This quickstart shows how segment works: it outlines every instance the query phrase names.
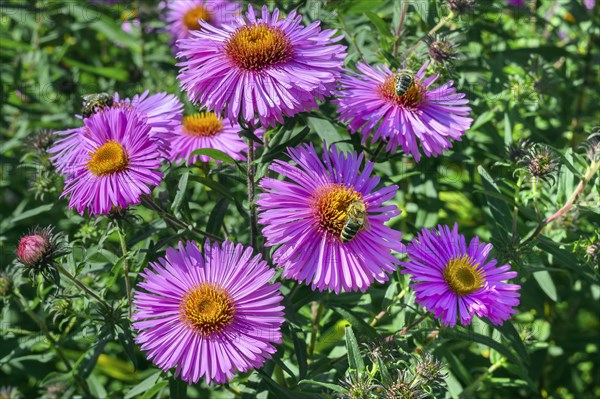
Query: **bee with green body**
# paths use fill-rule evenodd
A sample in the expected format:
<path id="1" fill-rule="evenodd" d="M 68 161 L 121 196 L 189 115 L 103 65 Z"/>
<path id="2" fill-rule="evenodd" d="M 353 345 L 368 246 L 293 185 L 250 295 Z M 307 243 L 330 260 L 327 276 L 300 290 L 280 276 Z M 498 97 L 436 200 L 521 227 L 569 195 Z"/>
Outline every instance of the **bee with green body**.
<path id="1" fill-rule="evenodd" d="M 415 82 L 415 74 L 412 70 L 405 69 L 398 72 L 395 77 L 395 91 L 398 96 L 401 96 L 405 94 Z"/>
<path id="2" fill-rule="evenodd" d="M 106 107 L 111 107 L 113 104 L 113 97 L 104 92 L 102 93 L 87 94 L 82 96 L 83 101 L 82 114 L 83 117 L 86 118 L 93 114 L 99 109 Z"/>
<path id="3" fill-rule="evenodd" d="M 370 228 L 368 221 L 365 203 L 359 200 L 357 200 L 350 203 L 348 207 L 345 223 L 340 234 L 340 240 L 344 243 L 348 242 L 354 238 L 359 231 L 365 229 L 369 230 Z"/>

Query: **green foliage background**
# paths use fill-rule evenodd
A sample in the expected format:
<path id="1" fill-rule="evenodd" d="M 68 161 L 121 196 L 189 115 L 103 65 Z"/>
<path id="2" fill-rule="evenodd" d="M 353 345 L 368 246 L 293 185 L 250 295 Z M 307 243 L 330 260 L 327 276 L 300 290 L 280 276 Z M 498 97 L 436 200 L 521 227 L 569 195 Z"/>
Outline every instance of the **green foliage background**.
<path id="1" fill-rule="evenodd" d="M 188 387 L 155 368 L 133 344 L 124 304 L 123 258 L 116 230 L 107 218 L 90 219 L 67 209 L 67 200 L 59 198 L 63 181 L 49 171 L 48 161 L 34 152 L 29 144 L 39 129 L 61 130 L 77 126 L 82 94 L 104 91 L 129 96 L 148 90 L 175 93 L 185 102 L 187 113 L 194 109 L 179 91 L 175 61 L 155 2 L 137 2 L 106 6 L 103 2 L 13 1 L 0 5 L 1 150 L 0 243 L 1 271 L 9 275 L 12 287 L 3 294 L 0 333 L 0 384 L 17 387 L 24 397 L 51 397 L 48 386 L 64 381 L 65 397 L 80 395 L 83 380 L 95 397 L 243 397 L 280 398 L 331 397 L 334 391 L 316 382 L 337 384 L 349 366 L 343 325 L 351 324 L 359 344 L 399 331 L 421 315 L 406 277 L 397 272 L 388 284 L 372 286 L 367 293 L 335 295 L 315 292 L 289 281 L 284 284 L 288 322 L 284 327 L 285 343 L 260 372 L 246 373 L 224 387 L 197 385 Z M 376 170 L 384 185 L 397 184 L 400 189 L 394 201 L 404 213 L 390 222 L 407 243 L 421 228 L 457 222 L 467 238 L 477 235 L 494 244 L 493 256 L 518 270 L 522 296 L 518 314 L 499 329 L 479 320 L 467 328 L 446 329 L 430 316 L 403 337 L 407 349 L 431 352 L 447 365 L 447 397 L 507 398 L 590 398 L 600 396 L 600 293 L 598 263 L 584 251 L 600 238 L 598 177 L 593 177 L 572 209 L 523 246 L 538 224 L 533 197 L 537 197 L 540 215 L 545 219 L 563 206 L 589 168 L 590 160 L 580 146 L 600 122 L 599 6 L 589 12 L 580 1 L 530 1 L 527 8 L 510 8 L 504 1 L 482 2 L 476 10 L 452 19 L 439 32 L 456 42 L 458 58 L 449 66 L 435 64 L 430 68 L 442 74 L 441 82 L 451 78 L 470 100 L 475 121 L 465 138 L 443 156 L 416 162 L 400 152 L 379 157 Z M 244 169 L 213 163 L 192 167 L 164 166 L 165 180 L 152 194 L 158 203 L 191 225 L 221 236 L 225 224 L 232 240 L 247 243 L 249 236 Z M 288 12 L 298 6 L 307 24 L 315 20 L 344 32 L 349 53 L 347 64 L 351 69 L 363 55 L 368 62 L 385 62 L 398 68 L 405 58 L 392 55 L 402 8 L 402 1 L 266 1 Z M 93 301 L 64 279 L 60 292 L 40 279 L 31 280 L 13 259 L 18 239 L 34 225 L 53 225 L 68 238 L 73 253 L 63 258 L 65 267 L 116 306 L 113 313 L 101 312 Z M 336 143 L 343 148 L 373 153 L 375 147 L 361 148 L 360 141 L 337 122 L 335 108 L 327 102 L 317 112 L 302 114 L 266 134 L 271 144 L 258 152 L 258 177 L 264 176 L 272 159 L 285 159 L 284 148 L 304 141 Z M 145 266 L 182 238 L 203 239 L 189 230 L 174 231 L 156 211 L 138 206 L 126 231 L 132 282 Z M 555 180 L 541 184 L 536 194 L 527 178 L 517 190 L 517 174 L 506 156 L 506 146 L 523 138 L 550 145 L 560 155 L 561 167 Z M 400 56 L 449 13 L 441 1 L 411 1 L 398 45 Z M 420 43 L 407 62 L 417 64 L 428 58 L 426 44 Z M 120 25 L 139 17 L 142 26 L 126 33 Z M 387 310 L 380 320 L 372 322 L 382 310 Z"/>

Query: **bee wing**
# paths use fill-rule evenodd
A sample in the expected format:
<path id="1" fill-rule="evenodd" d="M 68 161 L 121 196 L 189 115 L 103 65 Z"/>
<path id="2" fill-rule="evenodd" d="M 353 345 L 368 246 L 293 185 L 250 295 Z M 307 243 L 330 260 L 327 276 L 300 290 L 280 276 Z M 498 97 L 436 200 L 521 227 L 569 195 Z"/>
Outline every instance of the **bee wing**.
<path id="1" fill-rule="evenodd" d="M 363 225 L 361 229 L 363 229 L 367 231 L 369 231 L 371 230 L 371 226 L 368 219 L 368 214 L 365 214 L 365 216 L 363 220 Z"/>

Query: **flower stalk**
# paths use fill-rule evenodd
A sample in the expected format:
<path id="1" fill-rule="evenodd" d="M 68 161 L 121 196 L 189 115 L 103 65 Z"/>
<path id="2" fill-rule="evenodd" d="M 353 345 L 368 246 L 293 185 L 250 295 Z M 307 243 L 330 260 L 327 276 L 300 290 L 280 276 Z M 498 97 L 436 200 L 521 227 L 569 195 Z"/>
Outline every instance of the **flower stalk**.
<path id="1" fill-rule="evenodd" d="M 254 163 L 255 154 L 254 147 L 254 141 L 248 137 L 247 169 L 247 190 L 249 211 L 250 223 L 250 245 L 256 250 L 258 250 L 257 243 L 257 238 L 258 234 L 257 223 L 256 206 L 254 202 L 255 192 L 255 175 L 256 171 Z"/>
<path id="2" fill-rule="evenodd" d="M 553 221 L 562 216 L 572 208 L 581 195 L 586 185 L 593 177 L 600 167 L 600 161 L 593 161 L 587 171 L 582 180 L 581 180 L 576 188 L 564 205 L 555 213 L 544 220 L 540 222 L 530 237 L 523 241 L 520 245 L 524 245 L 532 241 L 540 234 L 544 227 Z"/>
<path id="3" fill-rule="evenodd" d="M 125 237 L 124 227 L 120 224 L 117 229 L 120 241 L 123 259 L 123 266 L 125 282 L 127 296 L 128 308 L 128 313 L 130 320 L 132 315 L 132 308 L 131 289 L 129 277 L 129 264 L 127 259 L 128 255 Z"/>

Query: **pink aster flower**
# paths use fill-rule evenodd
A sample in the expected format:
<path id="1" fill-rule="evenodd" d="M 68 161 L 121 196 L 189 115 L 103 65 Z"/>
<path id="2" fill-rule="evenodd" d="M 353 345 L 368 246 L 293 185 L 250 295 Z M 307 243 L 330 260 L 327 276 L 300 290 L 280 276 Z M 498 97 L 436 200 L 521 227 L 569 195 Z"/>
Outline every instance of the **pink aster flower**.
<path id="1" fill-rule="evenodd" d="M 240 13 L 240 6 L 237 2 L 224 0 L 176 0 L 167 2 L 167 8 L 165 20 L 169 31 L 173 39 L 173 43 L 180 39 L 190 37 L 190 31 L 201 30 L 200 21 L 204 21 L 216 27 L 220 27 L 224 24 L 231 23 Z"/>
<path id="2" fill-rule="evenodd" d="M 455 326 L 458 317 L 463 325 L 469 325 L 474 315 L 489 318 L 492 323 L 499 325 L 511 317 L 519 303 L 519 285 L 511 284 L 504 281 L 517 277 L 517 273 L 510 270 L 510 265 L 496 266 L 497 260 L 487 260 L 492 245 L 480 242 L 478 237 L 474 237 L 467 247 L 465 237 L 459 233 L 456 223 L 451 231 L 448 226 L 438 226 L 437 230 L 423 229 L 407 247 L 409 262 L 402 262 L 405 268 L 402 273 L 411 275 L 417 302 L 429 310 L 447 326 Z"/>
<path id="3" fill-rule="evenodd" d="M 218 150 L 225 153 L 235 160 L 244 160 L 245 156 L 242 153 L 246 151 L 247 147 L 243 140 L 238 134 L 242 129 L 237 123 L 233 123 L 226 119 L 219 118 L 215 113 L 207 112 L 185 116 L 182 124 L 176 132 L 176 136 L 173 138 L 170 159 L 172 163 L 181 160 L 187 161 L 188 165 L 195 163 L 198 159 L 203 162 L 208 162 L 211 158 L 206 155 L 197 155 L 191 156 L 192 152 L 198 149 L 209 148 Z"/>
<path id="4" fill-rule="evenodd" d="M 67 176 L 63 196 L 69 196 L 69 208 L 75 208 L 81 215 L 87 209 L 90 214 L 106 214 L 114 207 L 126 208 L 129 204 L 139 204 L 141 195 L 150 193 L 150 186 L 156 186 L 161 183 L 162 175 L 158 170 L 161 164 L 159 153 L 159 140 L 150 135 L 151 128 L 135 109 L 125 107 L 123 108 L 110 108 L 94 114 L 84 120 L 85 126 L 84 134 L 79 134 L 79 147 L 72 158 L 63 158 L 63 162 L 71 162 L 71 169 Z"/>
<path id="5" fill-rule="evenodd" d="M 280 283 L 269 284 L 275 273 L 259 255 L 252 257 L 252 249 L 226 242 L 221 245 L 205 242 L 203 254 L 196 243 L 189 241 L 184 245 L 181 241 L 177 249 L 169 248 L 166 252 L 166 258 L 161 258 L 141 273 L 142 281 L 135 292 L 135 309 L 133 327 L 139 331 L 136 341 L 158 367 L 165 371 L 176 367 L 175 375 L 190 383 L 195 383 L 203 376 L 207 382 L 223 383 L 232 379 L 236 371 L 243 372 L 260 367 L 276 350 L 273 344 L 282 342 L 280 328 L 285 319 L 279 289 Z"/>
<path id="6" fill-rule="evenodd" d="M 342 90 L 338 92 L 339 99 L 334 100 L 340 113 L 340 120 L 347 122 L 352 133 L 358 132 L 362 133 L 362 141 L 364 145 L 372 132 L 372 142 L 387 141 L 386 152 L 395 152 L 398 146 L 402 146 L 404 153 L 411 153 L 418 162 L 421 158 L 417 141 L 427 157 L 438 155 L 452 146 L 451 140 L 459 140 L 472 123 L 472 119 L 468 117 L 471 108 L 465 105 L 469 102 L 462 93 L 457 93 L 451 81 L 435 88 L 429 88 L 438 78 L 438 74 L 425 78 L 426 63 L 414 75 L 411 83 L 402 95 L 398 95 L 396 88 L 397 73 L 393 73 L 387 66 L 381 65 L 374 67 L 360 63 L 357 68 L 361 73 L 350 72 L 341 79 Z"/>
<path id="7" fill-rule="evenodd" d="M 368 161 L 361 172 L 360 168 L 365 154 L 352 153 L 342 154 L 333 145 L 331 152 L 326 150 L 320 159 L 312 145 L 304 145 L 298 149 L 288 148 L 288 154 L 296 166 L 277 160 L 269 168 L 290 180 L 284 181 L 272 178 L 264 178 L 259 184 L 266 192 L 258 196 L 259 223 L 266 226 L 262 230 L 267 246 L 279 246 L 273 254 L 273 261 L 284 269 L 282 276 L 311 284 L 313 289 L 339 291 L 365 291 L 374 280 L 381 282 L 388 280 L 387 274 L 396 270 L 396 259 L 390 252 L 403 250 L 400 243 L 401 233 L 383 225 L 392 217 L 401 213 L 395 205 L 382 205 L 386 201 L 392 199 L 397 191 L 397 186 L 376 189 L 379 177 L 370 177 L 374 164 Z"/>
<path id="8" fill-rule="evenodd" d="M 110 109 L 121 108 L 128 108 L 137 112 L 140 118 L 150 127 L 149 135 L 158 140 L 160 154 L 166 157 L 170 151 L 170 144 L 175 135 L 175 130 L 180 126 L 183 112 L 183 103 L 174 95 L 162 92 L 150 96 L 148 90 L 139 95 L 135 95 L 132 99 L 127 98 L 121 99 L 119 93 L 115 93 L 109 104 L 97 107 L 94 112 Z M 76 170 L 77 158 L 82 155 L 81 137 L 90 136 L 85 125 L 78 128 L 54 132 L 58 137 L 56 143 L 49 151 L 53 155 L 51 159 L 59 172 L 69 175 L 71 171 Z M 86 119 L 79 115 L 75 115 L 81 119 Z"/>
<path id="9" fill-rule="evenodd" d="M 257 115 L 263 126 L 274 126 L 276 121 L 283 124 L 283 115 L 291 117 L 298 113 L 317 108 L 317 102 L 332 93 L 341 74 L 346 47 L 339 45 L 331 45 L 342 37 L 333 38 L 335 30 L 320 30 L 318 21 L 305 28 L 301 23 L 302 17 L 293 11 L 285 18 L 280 19 L 277 8 L 271 15 L 265 5 L 262 10 L 262 17 L 258 18 L 250 5 L 245 19 L 238 17 L 233 24 L 217 28 L 201 21 L 202 30 L 192 32 L 190 38 L 180 40 L 178 57 L 185 60 L 178 65 L 182 67 L 179 77 L 182 89 L 186 91 L 191 101 L 198 103 L 219 114 L 224 114 L 232 121 L 237 121 L 240 115 L 247 122 L 253 121 Z"/>

